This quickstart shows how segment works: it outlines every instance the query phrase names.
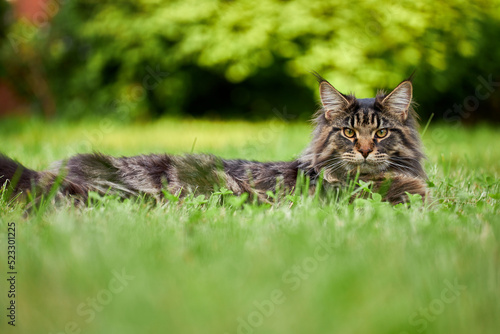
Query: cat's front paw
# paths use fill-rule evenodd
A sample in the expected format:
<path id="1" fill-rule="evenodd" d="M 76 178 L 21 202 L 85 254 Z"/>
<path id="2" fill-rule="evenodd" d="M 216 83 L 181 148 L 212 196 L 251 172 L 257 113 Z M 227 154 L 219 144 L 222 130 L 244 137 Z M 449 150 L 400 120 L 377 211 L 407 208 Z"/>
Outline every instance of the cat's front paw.
<path id="1" fill-rule="evenodd" d="M 400 175 L 397 175 L 386 178 L 383 182 L 379 183 L 377 191 L 381 193 L 383 196 L 384 201 L 387 201 L 394 205 L 401 203 L 405 203 L 409 201 L 407 193 L 412 194 L 419 194 L 422 198 L 425 203 L 429 196 L 427 186 L 425 180 L 416 177 Z"/>

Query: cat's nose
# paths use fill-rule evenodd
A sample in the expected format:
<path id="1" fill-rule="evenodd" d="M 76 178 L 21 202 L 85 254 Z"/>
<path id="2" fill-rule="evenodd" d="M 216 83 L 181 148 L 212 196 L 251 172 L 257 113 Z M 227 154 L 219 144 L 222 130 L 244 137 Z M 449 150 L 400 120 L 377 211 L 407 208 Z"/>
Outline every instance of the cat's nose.
<path id="1" fill-rule="evenodd" d="M 369 147 L 367 148 L 363 148 L 357 149 L 366 160 L 367 156 L 373 151 L 373 149 Z"/>

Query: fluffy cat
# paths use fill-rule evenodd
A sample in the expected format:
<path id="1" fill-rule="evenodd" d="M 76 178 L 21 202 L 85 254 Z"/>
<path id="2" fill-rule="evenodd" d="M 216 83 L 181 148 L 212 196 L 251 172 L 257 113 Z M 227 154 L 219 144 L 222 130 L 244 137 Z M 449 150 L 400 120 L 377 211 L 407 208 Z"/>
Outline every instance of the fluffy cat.
<path id="1" fill-rule="evenodd" d="M 308 177 L 313 190 L 319 177 L 323 174 L 325 187 L 346 187 L 350 180 L 356 179 L 372 183 L 374 190 L 380 192 L 385 200 L 395 204 L 407 201 L 407 193 L 426 196 L 426 175 L 420 163 L 424 157 L 418 131 L 417 117 L 412 107 L 412 84 L 410 79 L 404 81 L 388 94 L 380 93 L 374 98 L 358 99 L 351 95 L 344 95 L 317 74 L 322 107 L 314 117 L 315 127 L 310 144 L 297 159 L 289 162 L 262 162 L 242 160 L 227 160 L 211 155 L 174 155 L 160 154 L 118 158 L 101 154 L 80 154 L 55 164 L 50 170 L 38 172 L 28 169 L 5 156 L 0 155 L 0 184 L 7 182 L 14 194 L 33 191 L 37 194 L 49 192 L 56 181 L 60 183 L 56 194 L 78 202 L 86 202 L 90 191 L 102 194 L 115 194 L 125 198 L 143 194 L 162 200 L 165 187 L 171 193 L 183 196 L 189 193 L 210 194 L 217 187 L 224 186 L 237 195 L 248 193 L 264 202 L 272 200 L 265 194 L 269 191 L 294 192 L 299 173 Z"/>

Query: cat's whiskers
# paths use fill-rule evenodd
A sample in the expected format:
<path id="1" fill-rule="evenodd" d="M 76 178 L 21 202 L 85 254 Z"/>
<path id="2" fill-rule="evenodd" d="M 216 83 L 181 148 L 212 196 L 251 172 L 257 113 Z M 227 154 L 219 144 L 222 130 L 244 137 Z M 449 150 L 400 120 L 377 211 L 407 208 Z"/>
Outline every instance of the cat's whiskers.
<path id="1" fill-rule="evenodd" d="M 340 157 L 336 156 L 333 156 L 328 159 L 325 160 L 318 163 L 317 162 L 317 166 L 321 168 L 328 164 L 344 160 Z"/>
<path id="2" fill-rule="evenodd" d="M 397 170 L 405 174 L 409 172 L 412 174 L 418 174 L 418 170 L 416 170 L 413 166 L 409 165 L 404 165 L 396 163 L 392 161 L 389 161 L 389 165 L 393 167 Z"/>
<path id="3" fill-rule="evenodd" d="M 345 168 L 348 164 L 348 163 L 344 161 L 341 161 L 334 165 L 330 165 L 323 169 L 327 170 L 331 173 L 333 173 L 338 170 L 342 168 Z"/>
<path id="4" fill-rule="evenodd" d="M 392 156 L 390 159 L 392 160 L 405 161 L 409 162 L 414 161 L 418 162 L 419 160 L 417 158 L 411 157 L 404 157 L 396 156 Z"/>
<path id="5" fill-rule="evenodd" d="M 413 164 L 419 160 L 411 157 L 391 157 L 389 160 L 389 161 L 402 164 L 406 166 L 413 167 Z"/>
<path id="6" fill-rule="evenodd" d="M 342 166 L 342 165 L 346 165 L 348 163 L 345 161 L 340 160 L 342 161 L 333 162 L 329 164 L 325 167 L 323 168 L 327 169 L 331 169 L 330 170 L 336 169 Z"/>

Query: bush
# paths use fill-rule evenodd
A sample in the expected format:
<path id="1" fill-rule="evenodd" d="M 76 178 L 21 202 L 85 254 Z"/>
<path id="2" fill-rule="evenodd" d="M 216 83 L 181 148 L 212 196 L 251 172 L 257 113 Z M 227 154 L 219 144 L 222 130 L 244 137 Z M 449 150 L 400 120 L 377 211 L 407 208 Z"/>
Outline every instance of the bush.
<path id="1" fill-rule="evenodd" d="M 272 116 L 274 108 L 281 110 L 286 106 L 289 113 L 307 119 L 315 109 L 317 84 L 308 72 L 315 69 L 343 92 L 355 91 L 359 97 L 373 96 L 378 88 L 392 88 L 416 69 L 415 93 L 421 115 L 425 120 L 433 113 L 440 117 L 455 104 L 464 104 L 464 97 L 475 94 L 479 76 L 500 81 L 500 49 L 495 41 L 500 33 L 500 13 L 497 0 L 485 0 L 478 2 L 392 1 L 388 2 L 366 1 L 350 4 L 339 1 L 305 1 L 248 0 L 228 1 L 204 0 L 158 1 L 75 0 L 63 2 L 50 27 L 45 27 L 29 43 L 39 54 L 60 114 L 69 117 L 80 117 L 86 114 L 112 114 L 121 118 L 152 117 L 163 115 L 186 115 L 216 117 L 262 118 Z M 467 119 L 487 117 L 498 120 L 498 94 L 489 96 Z"/>

